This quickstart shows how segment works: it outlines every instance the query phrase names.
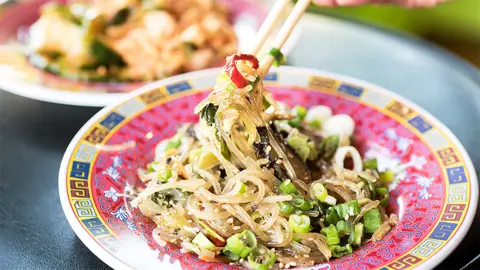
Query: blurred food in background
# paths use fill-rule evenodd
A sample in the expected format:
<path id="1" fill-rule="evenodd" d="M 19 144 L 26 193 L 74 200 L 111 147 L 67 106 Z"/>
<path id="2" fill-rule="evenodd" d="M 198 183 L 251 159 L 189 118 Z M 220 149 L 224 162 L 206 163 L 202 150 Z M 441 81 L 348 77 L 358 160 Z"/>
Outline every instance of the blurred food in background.
<path id="1" fill-rule="evenodd" d="M 403 30 L 436 43 L 454 52 L 458 55 L 468 60 L 472 63 L 480 67 L 480 0 L 452 0 L 431 8 L 409 9 L 401 7 L 387 6 L 382 6 L 342 7 L 335 8 L 319 7 L 312 7 L 310 11 L 318 13 L 343 17 L 351 18 L 366 22 L 374 23 L 396 29 Z"/>
<path id="2" fill-rule="evenodd" d="M 31 64 L 46 71 L 74 80 L 103 82 L 150 81 L 193 70 L 203 69 L 222 62 L 226 56 L 237 51 L 237 39 L 226 9 L 214 0 L 119 0 L 113 1 L 93 0 L 91 1 L 76 1 L 67 5 L 52 2 L 42 6 L 40 18 L 30 27 L 24 41 L 27 46 L 27 56 Z"/>

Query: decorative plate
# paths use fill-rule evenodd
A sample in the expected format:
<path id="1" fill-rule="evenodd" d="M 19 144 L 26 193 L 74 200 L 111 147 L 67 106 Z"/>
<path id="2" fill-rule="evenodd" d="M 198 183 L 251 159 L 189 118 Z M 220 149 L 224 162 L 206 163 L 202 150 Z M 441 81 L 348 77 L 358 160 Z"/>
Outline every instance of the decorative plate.
<path id="1" fill-rule="evenodd" d="M 351 115 L 356 123 L 355 139 L 364 156 L 378 158 L 380 168 L 388 168 L 396 172 L 398 181 L 390 186 L 392 198 L 389 211 L 397 214 L 401 222 L 388 233 L 380 242 L 366 244 L 352 254 L 310 269 L 431 269 L 448 256 L 462 240 L 471 224 L 475 214 L 478 197 L 478 184 L 473 166 L 465 150 L 456 137 L 442 124 L 426 111 L 409 101 L 377 86 L 354 79 L 329 73 L 294 67 L 283 67 L 270 72 L 265 80 L 266 88 L 270 89 L 276 98 L 291 105 L 300 104 L 306 106 L 322 104 L 330 106 L 335 113 L 345 113 Z M 206 96 L 220 70 L 212 69 L 177 76 L 147 85 L 132 93 L 121 101 L 102 110 L 86 123 L 71 142 L 64 156 L 59 173 L 59 190 L 63 208 L 69 222 L 76 233 L 89 249 L 114 269 L 233 269 L 233 266 L 205 262 L 190 254 L 182 254 L 175 245 L 160 246 L 153 241 L 151 233 L 155 225 L 136 210 L 125 206 L 126 199 L 122 194 L 133 185 L 140 184 L 135 171 L 153 159 L 155 144 L 161 140 L 174 134 L 176 125 L 186 122 L 195 122 L 199 118 L 193 114 L 193 107 Z M 102 152 L 96 149 L 95 144 L 115 145 L 135 141 L 136 147 L 119 152 Z"/>
<path id="2" fill-rule="evenodd" d="M 38 17 L 39 8 L 49 0 L 34 0 L 30 1 L 20 1 L 9 4 L 0 10 L 0 89 L 8 91 L 22 96 L 45 101 L 70 105 L 89 106 L 104 106 L 120 99 L 125 93 L 144 85 L 144 83 L 89 83 L 69 80 L 40 70 L 30 65 L 22 54 L 19 40 L 23 39 L 28 28 Z M 232 19 L 239 42 L 240 48 L 249 48 L 249 43 L 266 16 L 264 6 L 249 0 L 222 0 L 231 11 Z M 66 2 L 63 0 L 58 0 L 54 2 Z"/>

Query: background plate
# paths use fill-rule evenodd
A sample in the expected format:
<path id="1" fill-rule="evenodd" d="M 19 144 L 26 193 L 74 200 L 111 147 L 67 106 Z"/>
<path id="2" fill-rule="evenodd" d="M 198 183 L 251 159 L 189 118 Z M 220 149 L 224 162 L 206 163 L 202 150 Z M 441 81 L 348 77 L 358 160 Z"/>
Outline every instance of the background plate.
<path id="1" fill-rule="evenodd" d="M 8 91 L 26 97 L 55 103 L 72 105 L 101 107 L 116 101 L 123 96 L 125 92 L 133 90 L 145 84 L 143 83 L 94 83 L 76 82 L 51 74 L 46 73 L 27 64 L 21 56 L 10 49 L 4 44 L 16 43 L 19 33 L 25 32 L 29 25 L 33 23 L 38 17 L 38 9 L 43 3 L 54 1 L 38 0 L 11 3 L 4 9 L 0 10 L 0 89 Z M 239 42 L 239 48 L 244 49 L 249 48 L 251 41 L 266 15 L 264 6 L 251 0 L 235 0 L 231 1 L 223 1 L 231 12 L 233 23 Z"/>

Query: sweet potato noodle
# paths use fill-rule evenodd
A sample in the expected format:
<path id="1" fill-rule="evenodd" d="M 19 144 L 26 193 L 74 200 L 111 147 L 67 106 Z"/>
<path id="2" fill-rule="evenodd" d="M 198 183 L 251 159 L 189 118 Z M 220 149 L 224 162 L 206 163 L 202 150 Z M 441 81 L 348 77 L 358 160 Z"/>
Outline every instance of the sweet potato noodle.
<path id="1" fill-rule="evenodd" d="M 202 260 L 231 262 L 253 269 L 286 268 L 298 266 L 309 266 L 351 253 L 365 242 L 380 240 L 398 221 L 398 217 L 384 215 L 389 199 L 388 184 L 393 178 L 393 172 L 379 172 L 375 160 L 363 160 L 353 144 L 354 121 L 347 115 L 333 115 L 330 108 L 320 105 L 308 109 L 301 106 L 290 108 L 285 104 L 275 101 L 269 92 L 265 90 L 256 70 L 256 61 L 252 56 L 236 55 L 228 60 L 228 70 L 220 75 L 212 93 L 195 108 L 201 119 L 196 125 L 186 124 L 178 128 L 176 135 L 160 142 L 155 149 L 155 159 L 147 167 L 138 170 L 138 176 L 146 184 L 129 203 L 158 224 L 152 235 L 159 244 L 173 243 L 181 246 L 183 252 L 195 252 Z"/>

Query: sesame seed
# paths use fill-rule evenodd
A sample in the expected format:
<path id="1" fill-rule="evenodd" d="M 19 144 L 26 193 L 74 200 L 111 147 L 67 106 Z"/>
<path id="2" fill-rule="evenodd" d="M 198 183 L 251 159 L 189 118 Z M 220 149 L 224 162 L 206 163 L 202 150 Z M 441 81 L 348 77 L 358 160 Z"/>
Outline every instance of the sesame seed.
<path id="1" fill-rule="evenodd" d="M 227 221 L 227 223 L 232 224 L 234 222 L 233 218 L 228 218 Z"/>
<path id="2" fill-rule="evenodd" d="M 219 213 L 220 211 L 217 207 L 214 211 L 215 213 Z"/>
<path id="3" fill-rule="evenodd" d="M 284 267 L 284 263 L 281 262 L 279 265 L 280 268 L 283 268 Z"/>
<path id="4" fill-rule="evenodd" d="M 241 229 L 241 226 L 234 226 L 233 228 L 234 230 L 238 230 Z"/>
<path id="5" fill-rule="evenodd" d="M 303 257 L 308 258 L 311 256 L 308 254 L 304 254 Z"/>
<path id="6" fill-rule="evenodd" d="M 266 151 L 268 153 L 271 151 L 272 147 L 271 146 L 267 146 Z"/>
<path id="7" fill-rule="evenodd" d="M 309 241 L 313 241 L 315 239 L 313 238 L 308 238 Z"/>
<path id="8" fill-rule="evenodd" d="M 243 263 L 244 259 L 242 258 L 238 261 L 241 263 Z"/>
<path id="9" fill-rule="evenodd" d="M 188 223 L 192 223 L 194 221 L 190 220 L 187 220 Z"/>
<path id="10" fill-rule="evenodd" d="M 188 216 L 189 214 L 190 216 L 194 214 L 190 213 L 192 212 L 188 212 Z"/>
<path id="11" fill-rule="evenodd" d="M 276 161 L 276 164 L 282 164 L 283 162 L 283 160 L 279 159 Z"/>
<path id="12" fill-rule="evenodd" d="M 290 263 L 287 263 L 285 266 L 286 269 L 290 268 Z"/>
<path id="13" fill-rule="evenodd" d="M 300 257 L 297 255 L 295 255 L 294 258 L 298 259 Z"/>
<path id="14" fill-rule="evenodd" d="M 290 262 L 291 266 L 296 266 L 296 262 L 291 262 L 291 264 Z"/>
<path id="15" fill-rule="evenodd" d="M 275 248 L 272 248 L 271 251 L 274 252 L 275 252 Z"/>

